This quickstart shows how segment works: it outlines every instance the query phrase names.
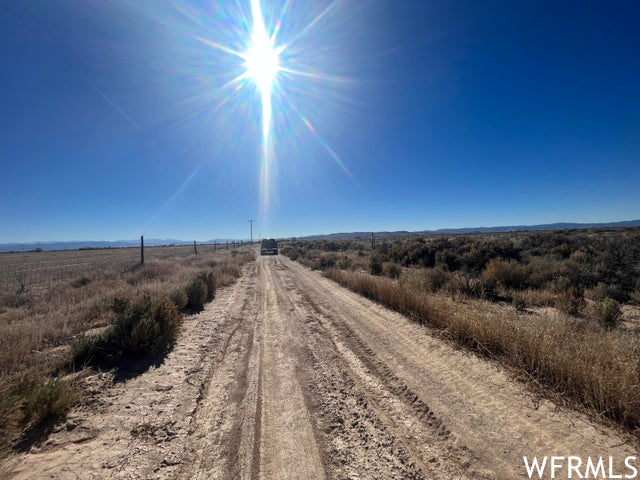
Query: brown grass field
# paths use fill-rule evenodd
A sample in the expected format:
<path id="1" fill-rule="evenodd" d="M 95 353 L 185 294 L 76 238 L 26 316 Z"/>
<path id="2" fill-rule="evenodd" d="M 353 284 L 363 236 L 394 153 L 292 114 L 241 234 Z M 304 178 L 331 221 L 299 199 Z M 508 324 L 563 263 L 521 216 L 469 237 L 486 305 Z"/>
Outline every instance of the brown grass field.
<path id="1" fill-rule="evenodd" d="M 231 284 L 240 276 L 241 268 L 253 255 L 246 248 L 232 250 L 200 245 L 198 255 L 193 255 L 193 246 L 145 248 L 145 266 L 139 265 L 139 249 L 118 249 L 17 253 L 0 255 L 0 344 L 0 450 L 25 441 L 25 435 L 47 421 L 65 412 L 82 393 L 74 387 L 73 373 L 95 358 L 108 356 L 113 364 L 119 355 L 126 356 L 162 355 L 178 331 L 181 311 L 193 311 L 202 308 L 203 303 L 213 298 L 216 288 Z"/>
<path id="2" fill-rule="evenodd" d="M 74 276 L 81 276 L 100 272 L 107 269 L 120 269 L 124 270 L 137 264 L 140 260 L 140 250 L 138 246 L 128 248 L 113 248 L 49 251 L 37 251 L 0 253 L 0 292 L 7 293 L 17 292 L 24 289 L 32 291 L 44 288 L 48 288 L 59 282 L 63 282 Z M 192 245 L 145 247 L 145 261 L 184 258 L 194 254 L 194 250 Z M 198 246 L 198 253 L 207 254 L 222 250 L 229 250 L 232 246 L 224 244 L 203 244 Z"/>

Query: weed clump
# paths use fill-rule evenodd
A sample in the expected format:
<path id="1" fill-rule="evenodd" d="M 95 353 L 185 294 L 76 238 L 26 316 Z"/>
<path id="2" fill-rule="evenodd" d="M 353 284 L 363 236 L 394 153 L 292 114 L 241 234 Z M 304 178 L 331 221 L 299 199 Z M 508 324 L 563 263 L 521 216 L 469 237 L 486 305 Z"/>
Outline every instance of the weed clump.
<path id="1" fill-rule="evenodd" d="M 526 312 L 527 305 L 525 299 L 518 295 L 515 295 L 512 299 L 512 304 L 515 309 L 517 313 L 522 313 Z"/>
<path id="2" fill-rule="evenodd" d="M 170 295 L 170 297 L 175 304 L 179 311 L 183 311 L 186 307 L 189 301 L 188 296 L 185 289 L 175 289 Z"/>
<path id="3" fill-rule="evenodd" d="M 213 271 L 201 271 L 198 276 L 202 280 L 206 287 L 206 301 L 209 302 L 213 300 L 215 296 L 216 286 L 216 279 Z"/>
<path id="4" fill-rule="evenodd" d="M 509 259 L 493 258 L 487 265 L 482 275 L 484 279 L 507 288 L 516 288 L 520 289 L 525 287 L 532 271 L 531 267 L 524 265 L 513 259 Z"/>
<path id="5" fill-rule="evenodd" d="M 72 344 L 72 351 L 75 364 L 95 363 L 99 364 L 109 359 L 114 360 L 122 356 L 138 356 L 158 354 L 167 349 L 176 338 L 181 321 L 181 316 L 175 304 L 170 297 L 164 296 L 153 298 L 146 295 L 133 300 L 119 297 L 114 300 L 112 309 L 116 316 L 115 322 L 106 332 L 99 336 L 93 336 L 81 337 Z"/>
<path id="6" fill-rule="evenodd" d="M 117 316 L 114 324 L 107 337 L 107 343 L 111 345 L 114 351 L 121 351 L 126 354 L 137 355 L 148 353 L 157 353 L 166 347 L 175 340 L 181 320 L 181 316 L 172 300 L 165 296 L 155 299 L 145 296 L 132 302 L 127 301 L 121 311 L 116 311 Z"/>
<path id="7" fill-rule="evenodd" d="M 615 300 L 611 298 L 607 298 L 602 301 L 595 304 L 593 308 L 593 313 L 595 320 L 607 330 L 613 330 L 619 325 L 622 319 L 622 312 L 619 303 Z"/>
<path id="8" fill-rule="evenodd" d="M 205 282 L 198 276 L 192 280 L 186 288 L 186 292 L 188 300 L 187 307 L 188 308 L 194 311 L 199 311 L 203 310 L 207 298 L 208 292 L 207 286 Z"/>
<path id="9" fill-rule="evenodd" d="M 81 276 L 71 282 L 71 286 L 74 288 L 80 288 L 87 285 L 91 283 L 91 279 L 86 276 Z"/>
<path id="10" fill-rule="evenodd" d="M 21 375 L 3 383 L 0 387 L 0 450 L 6 450 L 19 440 L 17 437 L 19 432 L 28 432 L 44 422 L 54 420 L 67 412 L 79 397 L 74 385 L 69 382 L 59 379 L 45 379 L 39 375 L 30 373 Z"/>
<path id="11" fill-rule="evenodd" d="M 449 275 L 445 271 L 438 267 L 434 268 L 428 268 L 424 269 L 423 274 L 423 282 L 425 289 L 429 292 L 434 293 L 442 289 L 446 286 L 449 281 Z"/>
<path id="12" fill-rule="evenodd" d="M 383 265 L 383 274 L 387 277 L 394 279 L 395 279 L 399 278 L 402 272 L 402 271 L 401 267 L 397 264 L 390 262 L 385 262 Z"/>
<path id="13" fill-rule="evenodd" d="M 369 267 L 369 271 L 371 275 L 379 276 L 382 275 L 383 271 L 383 266 L 382 261 L 379 256 L 373 255 L 370 260 Z"/>
<path id="14" fill-rule="evenodd" d="M 583 291 L 575 287 L 570 287 L 560 295 L 556 301 L 556 308 L 557 308 L 564 313 L 571 316 L 577 316 L 581 314 L 586 307 L 586 303 Z"/>

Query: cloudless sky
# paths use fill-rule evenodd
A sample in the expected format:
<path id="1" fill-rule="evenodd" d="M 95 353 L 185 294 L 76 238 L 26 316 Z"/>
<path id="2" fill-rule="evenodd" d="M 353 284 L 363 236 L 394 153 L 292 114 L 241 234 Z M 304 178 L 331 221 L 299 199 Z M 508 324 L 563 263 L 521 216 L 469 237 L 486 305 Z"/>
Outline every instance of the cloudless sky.
<path id="1" fill-rule="evenodd" d="M 267 204 L 260 179 L 262 157 L 260 95 L 250 81 L 227 84 L 243 71 L 242 60 L 218 47 L 244 52 L 251 27 L 250 1 L 0 0 L 0 243 L 55 240 L 117 240 L 137 237 L 191 239 L 248 238 L 251 218 L 256 236 L 296 236 L 343 231 L 413 230 L 559 222 L 603 222 L 640 219 L 640 3 L 619 1 L 408 0 L 328 1 L 294 0 L 261 3 L 269 30 L 282 20 L 275 45 L 284 45 L 280 63 L 306 75 L 279 74 L 274 91 Z"/>

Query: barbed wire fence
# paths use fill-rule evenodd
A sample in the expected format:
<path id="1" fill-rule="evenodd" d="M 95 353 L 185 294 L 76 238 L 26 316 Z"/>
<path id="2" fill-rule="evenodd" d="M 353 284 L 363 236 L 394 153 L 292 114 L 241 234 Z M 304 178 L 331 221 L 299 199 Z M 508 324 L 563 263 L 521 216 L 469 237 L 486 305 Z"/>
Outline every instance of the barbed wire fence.
<path id="1" fill-rule="evenodd" d="M 107 271 L 123 272 L 134 268 L 141 264 L 141 247 L 136 247 L 46 251 L 12 252 L 0 253 L 0 294 L 9 294 L 50 288 L 61 282 L 73 280 Z M 235 249 L 249 244 L 249 242 L 233 242 L 202 244 L 194 244 L 159 246 L 144 246 L 144 262 L 146 263 L 172 258 L 184 258 L 194 255 L 209 255 L 219 251 Z"/>

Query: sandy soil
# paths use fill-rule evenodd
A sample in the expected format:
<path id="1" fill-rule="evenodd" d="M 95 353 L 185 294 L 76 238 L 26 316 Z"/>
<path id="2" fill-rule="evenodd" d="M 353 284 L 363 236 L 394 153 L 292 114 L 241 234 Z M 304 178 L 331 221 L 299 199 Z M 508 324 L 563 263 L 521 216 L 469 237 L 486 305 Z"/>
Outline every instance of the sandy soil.
<path id="1" fill-rule="evenodd" d="M 286 478 L 297 479 L 348 478 L 512 479 L 527 478 L 522 456 L 548 456 L 613 457 L 619 465 L 638 451 L 615 432 L 534 396 L 494 365 L 447 345 L 404 317 L 348 291 L 300 265 L 281 257 L 263 257 L 245 268 L 245 273 L 236 285 L 223 290 L 204 312 L 187 319 L 176 347 L 162 365 L 127 381 L 111 385 L 108 373 L 88 378 L 92 400 L 72 412 L 43 445 L 9 459 L 0 472 L 0 476 L 14 479 L 141 478 L 168 479 Z M 558 471 L 555 478 L 566 478 L 566 473 Z"/>

